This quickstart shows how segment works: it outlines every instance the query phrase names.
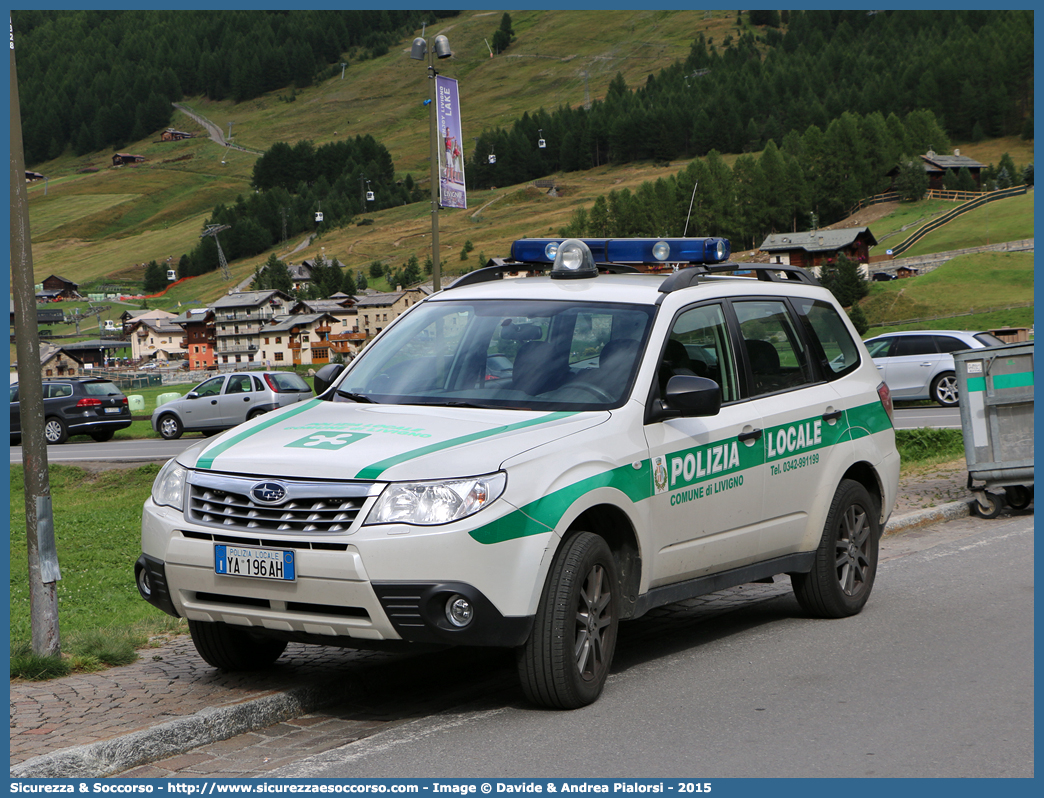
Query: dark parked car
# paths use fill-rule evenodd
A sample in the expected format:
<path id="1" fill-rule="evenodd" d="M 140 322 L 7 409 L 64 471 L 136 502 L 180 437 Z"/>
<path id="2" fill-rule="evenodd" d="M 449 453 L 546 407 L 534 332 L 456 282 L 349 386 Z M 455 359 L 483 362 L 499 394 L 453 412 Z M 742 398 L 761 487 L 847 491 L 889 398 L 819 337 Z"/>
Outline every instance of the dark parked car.
<path id="1" fill-rule="evenodd" d="M 43 382 L 44 412 L 45 419 L 44 432 L 48 444 L 62 444 L 72 435 L 88 434 L 97 442 L 109 441 L 116 431 L 130 426 L 132 420 L 127 399 L 117 386 L 106 379 L 63 379 L 48 379 Z M 10 386 L 10 426 L 11 442 L 14 446 L 21 442 L 19 387 L 17 383 Z"/>
<path id="2" fill-rule="evenodd" d="M 152 413 L 152 427 L 166 439 L 177 439 L 185 432 L 196 431 L 211 434 L 233 427 L 266 412 L 313 397 L 313 391 L 305 381 L 294 372 L 284 371 L 232 373 L 212 377 L 199 384 L 185 396 L 161 405 Z"/>

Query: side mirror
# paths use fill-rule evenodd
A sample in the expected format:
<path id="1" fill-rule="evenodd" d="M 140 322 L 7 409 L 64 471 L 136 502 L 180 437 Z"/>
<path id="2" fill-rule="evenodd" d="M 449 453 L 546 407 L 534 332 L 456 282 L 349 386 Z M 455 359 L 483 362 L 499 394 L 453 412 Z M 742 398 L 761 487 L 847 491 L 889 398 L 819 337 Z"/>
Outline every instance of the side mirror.
<path id="1" fill-rule="evenodd" d="M 199 398 L 199 394 L 195 391 L 190 391 L 186 396 L 185 398 L 190 399 L 195 399 Z"/>
<path id="2" fill-rule="evenodd" d="M 343 371 L 345 367 L 343 364 L 335 363 L 329 363 L 318 370 L 314 377 L 314 391 L 316 396 L 322 395 L 333 384 Z"/>
<path id="3" fill-rule="evenodd" d="M 650 423 L 676 417 L 697 417 L 714 416 L 719 412 L 721 404 L 721 390 L 718 383 L 705 377 L 685 375 L 672 376 L 667 385 L 664 398 L 650 405 L 646 423 Z"/>

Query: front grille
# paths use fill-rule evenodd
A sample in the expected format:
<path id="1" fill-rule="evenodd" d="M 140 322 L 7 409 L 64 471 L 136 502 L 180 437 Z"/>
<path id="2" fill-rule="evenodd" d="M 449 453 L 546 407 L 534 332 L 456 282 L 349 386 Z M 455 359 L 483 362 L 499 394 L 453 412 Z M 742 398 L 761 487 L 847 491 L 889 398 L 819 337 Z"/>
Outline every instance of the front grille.
<path id="1" fill-rule="evenodd" d="M 326 482 L 236 477 L 195 472 L 190 476 L 187 517 L 197 524 L 233 531 L 244 531 L 256 534 L 267 532 L 286 534 L 341 534 L 348 533 L 374 486 L 370 483 Z M 251 493 L 252 489 L 261 484 L 271 486 L 274 482 L 284 489 L 285 495 L 277 505 L 255 501 Z"/>
<path id="2" fill-rule="evenodd" d="M 286 602 L 286 611 L 311 614 L 365 619 L 369 620 L 369 614 L 365 608 L 335 605 L 326 605 L 298 602 Z M 272 609 L 272 604 L 269 600 L 254 598 L 238 595 L 227 595 L 200 591 L 195 594 L 196 601 L 200 603 L 267 609 Z"/>

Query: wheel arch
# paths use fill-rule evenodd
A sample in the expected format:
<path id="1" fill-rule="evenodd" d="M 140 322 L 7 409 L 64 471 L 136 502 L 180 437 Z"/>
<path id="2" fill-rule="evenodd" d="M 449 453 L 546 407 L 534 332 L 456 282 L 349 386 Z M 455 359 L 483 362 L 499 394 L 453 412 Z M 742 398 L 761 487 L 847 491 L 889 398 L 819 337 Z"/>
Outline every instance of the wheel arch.
<path id="1" fill-rule="evenodd" d="M 877 503 L 879 521 L 883 525 L 885 520 L 883 504 L 884 498 L 884 487 L 879 473 L 871 464 L 865 461 L 857 461 L 848 467 L 840 480 L 849 479 L 860 483 Z"/>
<path id="2" fill-rule="evenodd" d="M 560 547 L 571 537 L 583 531 L 591 532 L 603 538 L 609 547 L 616 563 L 617 583 L 621 595 L 620 607 L 622 619 L 632 617 L 640 588 L 642 559 L 638 537 L 631 519 L 619 506 L 607 503 L 600 503 L 585 510 L 572 520 L 562 538 Z"/>

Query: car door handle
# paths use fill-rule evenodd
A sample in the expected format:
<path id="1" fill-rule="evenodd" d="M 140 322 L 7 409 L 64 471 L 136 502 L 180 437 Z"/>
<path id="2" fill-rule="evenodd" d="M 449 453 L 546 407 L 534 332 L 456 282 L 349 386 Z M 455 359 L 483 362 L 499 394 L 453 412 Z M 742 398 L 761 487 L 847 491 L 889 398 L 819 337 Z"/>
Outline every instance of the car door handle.
<path id="1" fill-rule="evenodd" d="M 244 402 L 248 402 L 250 401 L 250 397 L 248 396 L 244 396 L 243 399 Z"/>
<path id="2" fill-rule="evenodd" d="M 737 437 L 740 442 L 745 442 L 749 440 L 758 440 L 763 434 L 763 429 L 755 429 L 749 432 L 740 433 Z"/>
<path id="3" fill-rule="evenodd" d="M 837 410 L 830 412 L 825 412 L 822 416 L 823 420 L 829 421 L 833 421 L 837 420 L 841 418 L 843 414 L 843 410 Z"/>
<path id="4" fill-rule="evenodd" d="M 217 405 L 217 400 L 215 399 L 211 401 L 212 406 L 213 405 Z"/>

